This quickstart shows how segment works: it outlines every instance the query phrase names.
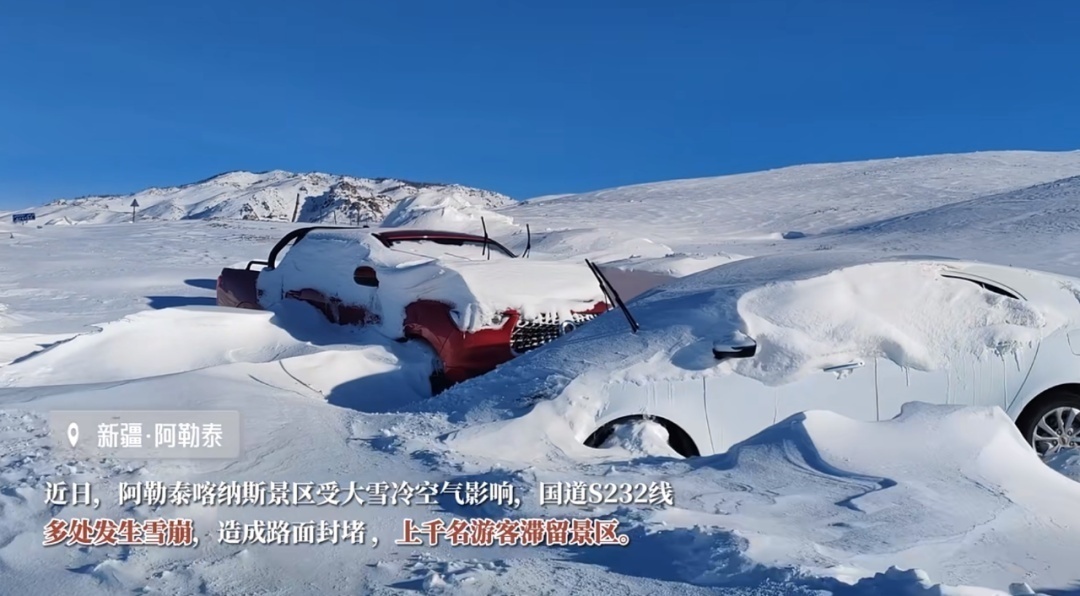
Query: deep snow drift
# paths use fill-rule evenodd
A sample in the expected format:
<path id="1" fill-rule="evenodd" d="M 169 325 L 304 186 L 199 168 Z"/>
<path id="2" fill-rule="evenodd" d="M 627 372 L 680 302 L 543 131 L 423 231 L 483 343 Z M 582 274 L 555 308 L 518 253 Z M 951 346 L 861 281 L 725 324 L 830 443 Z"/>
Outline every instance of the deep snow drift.
<path id="1" fill-rule="evenodd" d="M 672 456 L 657 428 L 644 424 L 612 439 L 607 450 L 580 446 L 557 402 L 519 399 L 564 382 L 547 374 L 544 348 L 434 400 L 426 398 L 426 354 L 372 332 L 332 326 L 302 304 L 260 314 L 213 309 L 213 282 L 220 267 L 260 257 L 293 225 L 251 221 L 143 222 L 136 224 L 0 226 L 0 475 L 0 593 L 116 594 L 137 591 L 190 594 L 461 593 L 496 594 L 1006 594 L 1022 582 L 1045 594 L 1068 594 L 1080 590 L 1078 484 L 1055 469 L 1076 477 L 1077 453 L 1062 453 L 1049 467 L 1038 462 L 999 409 L 909 406 L 897 420 L 869 423 L 818 410 L 795 415 L 717 456 L 687 460 Z M 401 203 L 412 224 L 436 228 L 440 218 L 475 233 L 482 214 L 498 240 L 521 252 L 529 223 L 537 257 L 580 263 L 586 256 L 617 267 L 681 276 L 748 255 L 818 253 L 824 261 L 841 248 L 887 254 L 933 252 L 1077 273 L 1080 267 L 1080 228 L 1072 182 L 1025 188 L 1080 174 L 1080 154 L 1003 153 L 803 167 L 711 180 L 662 183 L 497 208 L 506 220 L 441 201 Z M 518 510 L 493 502 L 468 507 L 443 494 L 431 505 L 280 508 L 118 505 L 117 483 L 148 480 L 193 483 L 230 481 L 508 483 L 522 500 Z M 50 409 L 238 409 L 245 428 L 239 461 L 76 459 L 47 427 Z M 798 372 L 810 333 L 840 351 L 884 347 L 844 340 L 875 336 L 875 314 L 906 308 L 903 295 L 883 296 L 866 307 L 859 330 L 830 328 L 828 314 L 863 302 L 825 302 L 854 275 L 891 275 L 915 285 L 910 301 L 933 299 L 938 287 L 924 282 L 933 270 L 869 266 L 735 294 L 686 328 L 727 319 L 774 337 L 791 351 L 776 354 L 780 368 L 743 373 Z M 631 540 L 627 547 L 415 547 L 395 545 L 403 518 L 614 517 Z M 935 353 L 960 325 L 982 327 L 968 348 L 1030 337 L 1057 324 L 1055 318 L 970 286 L 963 290 L 982 310 L 941 312 L 930 321 L 911 310 L 889 337 L 895 356 L 914 366 L 933 366 Z M 52 517 L 192 517 L 201 539 L 198 548 L 42 547 L 42 527 Z M 219 521 L 363 519 L 368 537 L 363 545 L 271 546 L 218 543 Z M 674 505 L 539 506 L 539 481 L 620 483 L 671 482 Z M 96 512 L 74 506 L 52 511 L 44 502 L 46 481 L 91 481 L 104 502 Z M 613 311 L 559 342 L 584 346 L 616 331 L 625 339 L 626 322 Z M 608 354 L 584 350 L 582 361 L 616 358 L 645 372 L 650 362 L 629 342 Z M 661 320 L 661 293 L 640 297 L 642 319 Z M 767 313 L 811 307 L 815 317 L 771 319 Z M 669 299 L 701 300 L 691 277 Z M 1039 215 L 1052 204 L 1060 207 L 1051 219 Z"/>

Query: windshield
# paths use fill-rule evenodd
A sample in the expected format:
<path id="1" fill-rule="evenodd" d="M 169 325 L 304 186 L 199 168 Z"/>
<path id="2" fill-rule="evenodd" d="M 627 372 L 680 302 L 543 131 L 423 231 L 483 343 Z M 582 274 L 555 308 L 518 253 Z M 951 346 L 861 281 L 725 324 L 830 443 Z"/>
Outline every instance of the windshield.
<path id="1" fill-rule="evenodd" d="M 397 240 L 391 241 L 390 245 L 394 250 L 431 258 L 455 257 L 468 260 L 480 260 L 487 259 L 483 242 L 456 238 L 448 239 L 439 239 Z M 514 255 L 500 245 L 490 241 L 487 244 L 487 250 L 491 255 L 491 259 L 507 259 L 514 258 Z"/>

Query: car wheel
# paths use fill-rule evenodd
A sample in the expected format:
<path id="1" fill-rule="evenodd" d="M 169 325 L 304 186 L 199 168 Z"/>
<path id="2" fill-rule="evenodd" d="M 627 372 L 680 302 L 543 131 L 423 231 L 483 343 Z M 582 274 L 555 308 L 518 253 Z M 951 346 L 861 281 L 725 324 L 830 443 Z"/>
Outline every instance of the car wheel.
<path id="1" fill-rule="evenodd" d="M 667 437 L 667 445 L 678 454 L 683 457 L 698 457 L 700 453 L 690 436 L 681 428 L 668 420 L 661 418 L 638 416 L 632 416 L 611 421 L 595 431 L 583 443 L 590 448 L 604 448 L 609 441 L 625 433 L 632 436 L 641 432 L 632 430 L 635 426 L 641 429 L 641 425 L 653 426 L 662 428 Z M 637 442 L 636 438 L 630 441 Z"/>
<path id="2" fill-rule="evenodd" d="M 1042 458 L 1050 457 L 1065 449 L 1080 448 L 1080 395 L 1066 390 L 1055 390 L 1044 395 L 1018 422 L 1018 426 L 1024 438 Z"/>
<path id="3" fill-rule="evenodd" d="M 450 388 L 454 384 L 446 375 L 444 371 L 440 370 L 436 370 L 430 375 L 429 380 L 431 388 L 432 396 L 435 396 Z"/>

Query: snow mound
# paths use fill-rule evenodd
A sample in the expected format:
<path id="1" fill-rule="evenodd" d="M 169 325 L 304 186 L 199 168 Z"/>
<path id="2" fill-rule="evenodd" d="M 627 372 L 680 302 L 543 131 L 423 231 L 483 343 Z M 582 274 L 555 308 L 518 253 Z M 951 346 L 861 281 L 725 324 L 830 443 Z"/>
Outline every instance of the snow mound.
<path id="1" fill-rule="evenodd" d="M 721 253 L 713 255 L 689 255 L 681 253 L 673 253 L 666 256 L 646 259 L 632 258 L 609 262 L 599 265 L 608 281 L 623 301 L 627 301 L 647 291 L 671 282 L 676 279 L 736 260 L 741 257 Z"/>
<path id="2" fill-rule="evenodd" d="M 735 458 L 755 444 L 777 454 L 780 443 L 800 450 L 807 465 L 842 473 L 850 477 L 877 478 L 878 489 L 853 500 L 850 505 L 864 512 L 880 511 L 906 496 L 941 515 L 957 505 L 940 501 L 944 493 L 967 505 L 995 502 L 993 506 L 979 507 L 961 518 L 948 521 L 948 526 L 962 525 L 972 517 L 984 516 L 995 509 L 1006 511 L 1016 506 L 1061 520 L 1066 527 L 1080 521 L 1080 516 L 1070 504 L 1080 497 L 1080 487 L 1044 465 L 1026 443 L 1009 417 L 999 408 L 980 408 L 910 403 L 893 420 L 875 423 L 854 421 L 829 412 L 813 412 L 797 416 L 732 450 Z M 1026 512 L 1014 510 L 997 518 L 1003 526 L 1015 525 Z M 926 521 L 946 517 L 931 514 Z"/>
<path id="3" fill-rule="evenodd" d="M 648 447 L 660 435 L 640 427 L 617 437 L 605 450 L 583 448 L 551 401 L 542 401 L 524 416 L 461 429 L 447 437 L 448 447 L 467 456 L 496 459 L 508 467 L 544 465 L 546 469 L 570 470 L 573 480 L 589 469 L 597 482 L 669 481 L 673 484 L 674 506 L 626 513 L 628 525 L 643 528 L 630 540 L 651 557 L 680 562 L 668 574 L 688 584 L 718 586 L 757 585 L 770 578 L 835 594 L 1007 594 L 966 585 L 1004 586 L 1024 581 L 1043 586 L 1073 581 L 1071 549 L 1080 548 L 1074 529 L 1080 521 L 1075 505 L 1080 496 L 1080 485 L 1044 465 L 1002 409 L 908 403 L 896 418 L 879 422 L 858 421 L 829 411 L 810 411 L 791 416 L 718 455 L 682 460 Z M 1027 574 L 1005 561 L 1038 560 L 1041 573 Z M 948 578 L 950 585 L 933 583 L 928 578 Z M 616 569 L 632 573 L 633 563 Z"/>
<path id="4" fill-rule="evenodd" d="M 674 278 L 683 277 L 747 257 L 728 253 L 701 254 L 673 253 L 662 257 L 643 259 L 626 259 L 604 263 L 605 268 L 610 267 L 629 271 L 650 272 Z"/>
<path id="5" fill-rule="evenodd" d="M 737 310 L 746 334 L 759 341 L 759 356 L 737 363 L 738 372 L 777 384 L 805 371 L 827 365 L 834 359 L 884 356 L 902 366 L 922 370 L 941 369 L 951 356 L 963 353 L 985 356 L 1000 346 L 1030 346 L 1041 337 L 1048 323 L 1041 312 L 1029 303 L 994 294 L 969 282 L 942 278 L 943 266 L 925 263 L 874 264 L 837 271 L 812 279 L 782 282 L 751 290 L 738 299 Z M 928 316 L 928 305 L 933 305 L 933 316 Z"/>
<path id="6" fill-rule="evenodd" d="M 278 313 L 206 307 L 182 307 L 139 312 L 112 323 L 101 324 L 98 331 L 74 336 L 0 335 L 0 364 L 4 363 L 6 353 L 17 357 L 13 363 L 0 369 L 0 387 L 28 387 L 128 382 L 243 364 L 266 365 L 285 378 L 295 393 L 363 411 L 385 411 L 430 394 L 431 354 L 415 346 L 400 346 L 367 332 L 330 325 L 317 313 L 295 308 Z M 283 331 L 281 319 L 289 320 L 288 326 L 309 329 L 302 340 Z"/>
<path id="7" fill-rule="evenodd" d="M 870 596 L 1012 596 L 1037 595 L 1025 584 L 1016 584 L 1007 591 L 971 586 L 951 586 L 935 583 L 925 571 L 917 569 L 909 569 L 903 570 L 896 567 L 891 567 L 885 571 L 878 573 L 871 577 L 863 578 L 850 586 L 832 591 L 833 595 Z"/>
<path id="8" fill-rule="evenodd" d="M 628 259 L 649 259 L 666 257 L 674 253 L 670 247 L 633 233 L 622 232 L 607 228 L 562 229 L 562 230 L 543 229 L 538 226 L 532 226 L 533 242 L 533 252 L 567 258 L 590 259 L 596 262 L 604 262 Z"/>
<path id="9" fill-rule="evenodd" d="M 480 234 L 482 226 L 481 217 L 488 228 L 489 235 L 496 230 L 514 229 L 514 223 L 511 217 L 494 212 L 490 209 L 501 204 L 480 200 L 461 191 L 439 193 L 422 191 L 415 196 L 401 201 L 383 220 L 382 227 L 407 227 L 461 231 Z"/>
<path id="10" fill-rule="evenodd" d="M 43 334 L 21 333 L 5 333 L 0 335 L 0 367 L 25 358 L 35 353 L 53 347 L 76 336 L 72 334 Z M 0 305 L 0 328 L 3 324 L 2 305 Z"/>
<path id="11" fill-rule="evenodd" d="M 640 420 L 616 428 L 615 432 L 600 446 L 606 449 L 619 448 L 632 455 L 643 456 L 653 455 L 671 457 L 678 457 L 678 455 L 668 444 L 669 434 L 666 428 L 656 422 Z"/>
<path id="12" fill-rule="evenodd" d="M 955 266 L 946 261 L 895 260 L 861 263 L 836 256 L 770 257 L 746 260 L 690 277 L 645 300 L 635 309 L 657 334 L 684 335 L 688 330 L 699 342 L 694 349 L 711 358 L 712 342 L 726 331 L 743 333 L 759 343 L 756 357 L 732 362 L 734 372 L 771 384 L 790 382 L 813 369 L 819 369 L 837 360 L 885 357 L 904 367 L 933 371 L 946 365 L 949 356 L 968 354 L 983 357 L 1001 350 L 1025 348 L 1066 320 L 1064 314 L 1040 312 L 1034 305 L 986 291 L 974 283 L 941 276 Z M 691 353 L 683 354 L 677 361 L 695 361 Z"/>
<path id="13" fill-rule="evenodd" d="M 31 386 L 112 382 L 176 373 L 236 362 L 263 362 L 314 352 L 317 348 L 292 336 L 269 321 L 273 313 L 204 307 L 189 307 L 138 312 L 115 322 L 101 324 L 98 332 L 83 334 L 49 348 L 19 362 L 0 369 L 0 384 L 7 386 Z"/>
<path id="14" fill-rule="evenodd" d="M 745 555 L 766 564 L 796 565 L 813 574 L 841 578 L 866 577 L 865 583 L 883 588 L 885 593 L 910 593 L 888 590 L 872 573 L 897 565 L 923 568 L 934 577 L 951 561 L 985 569 L 987 557 L 1001 562 L 1029 556 L 1050 568 L 1067 562 L 1069 555 L 1060 552 L 1062 542 L 1074 544 L 1073 529 L 1080 520 L 1074 504 L 1080 497 L 1080 485 L 1045 467 L 1002 409 L 908 403 L 895 419 L 879 422 L 856 421 L 831 412 L 812 411 L 790 417 L 732 448 L 728 453 L 696 460 L 680 478 L 684 491 L 712 488 L 711 494 L 652 515 L 650 523 L 666 528 L 711 528 L 735 532 L 746 539 Z M 1006 567 L 992 581 L 1001 585 L 1031 578 L 1011 575 Z M 940 560 L 933 560 L 934 541 L 948 539 Z M 739 486 L 752 486 L 756 497 L 729 492 Z"/>
<path id="15" fill-rule="evenodd" d="M 803 464 L 831 474 L 856 475 L 865 478 L 891 478 L 894 483 L 897 477 L 918 473 L 924 483 L 948 483 L 959 477 L 982 481 L 999 488 L 1017 501 L 1043 505 L 1052 510 L 1080 497 L 1080 485 L 1070 481 L 1046 466 L 1024 440 L 1013 421 L 998 407 L 948 406 L 911 402 L 904 405 L 900 414 L 891 420 L 872 422 L 855 420 L 830 411 L 810 411 L 795 415 L 742 442 L 714 461 L 721 467 L 744 458 L 788 456 L 796 453 Z"/>
<path id="16" fill-rule="evenodd" d="M 1080 483 L 1080 449 L 1071 449 L 1057 453 L 1047 461 L 1048 465 L 1062 474 Z"/>

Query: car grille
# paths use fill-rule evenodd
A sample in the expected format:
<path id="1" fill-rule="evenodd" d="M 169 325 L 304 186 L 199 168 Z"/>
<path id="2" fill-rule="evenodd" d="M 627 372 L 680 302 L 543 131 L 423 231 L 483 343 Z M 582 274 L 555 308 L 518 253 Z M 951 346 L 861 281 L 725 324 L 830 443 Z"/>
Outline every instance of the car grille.
<path id="1" fill-rule="evenodd" d="M 568 318 L 560 318 L 554 315 L 546 314 L 536 318 L 518 321 L 511 333 L 511 349 L 516 354 L 520 354 L 541 346 L 571 331 L 575 328 L 596 317 L 596 314 L 582 314 L 576 313 Z"/>

